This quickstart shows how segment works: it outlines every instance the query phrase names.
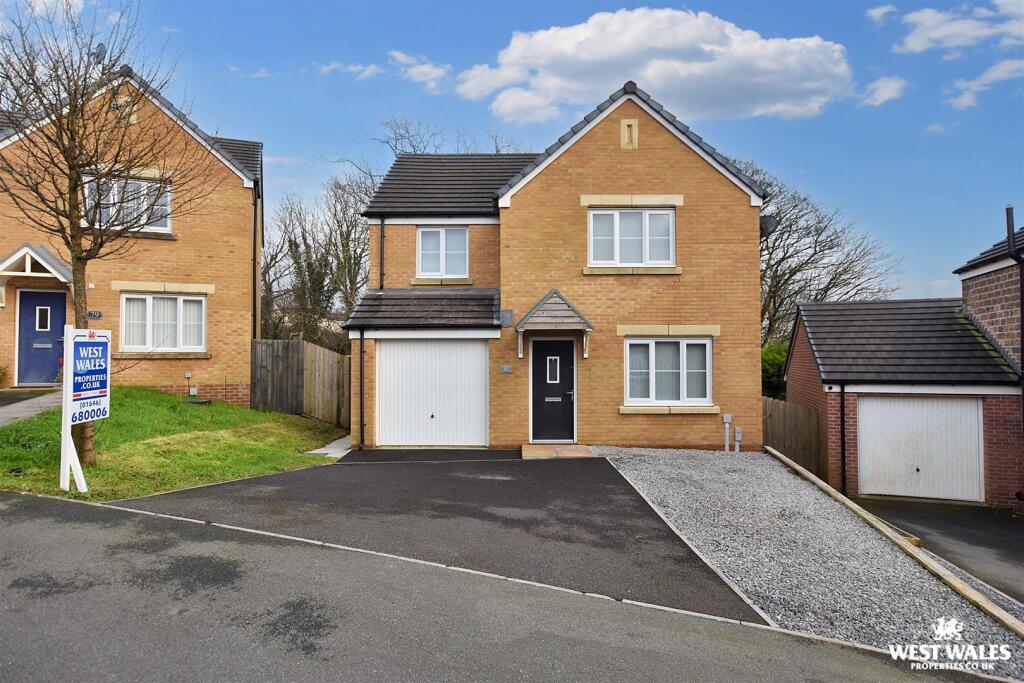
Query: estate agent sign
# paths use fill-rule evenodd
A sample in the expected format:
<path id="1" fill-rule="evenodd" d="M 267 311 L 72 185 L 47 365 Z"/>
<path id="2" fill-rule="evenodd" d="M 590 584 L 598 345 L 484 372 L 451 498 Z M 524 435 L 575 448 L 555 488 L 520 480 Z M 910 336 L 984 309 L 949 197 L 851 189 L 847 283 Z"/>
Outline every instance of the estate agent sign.
<path id="1" fill-rule="evenodd" d="M 76 486 L 80 492 L 88 491 L 70 428 L 76 424 L 103 419 L 109 417 L 110 365 L 110 344 L 111 334 L 109 330 L 78 329 L 66 324 L 64 329 L 62 434 L 61 445 L 60 488 L 70 491 L 70 476 L 74 475 Z"/>

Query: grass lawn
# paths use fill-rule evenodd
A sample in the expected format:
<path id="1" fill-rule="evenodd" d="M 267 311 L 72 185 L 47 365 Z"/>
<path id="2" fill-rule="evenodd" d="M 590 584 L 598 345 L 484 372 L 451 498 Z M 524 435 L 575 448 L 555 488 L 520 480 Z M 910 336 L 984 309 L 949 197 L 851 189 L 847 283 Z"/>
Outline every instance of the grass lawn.
<path id="1" fill-rule="evenodd" d="M 114 389 L 111 398 L 111 417 L 95 423 L 96 465 L 84 469 L 89 492 L 83 495 L 66 493 L 58 488 L 60 445 L 60 413 L 59 408 L 0 428 L 0 488 L 101 500 L 111 500 L 250 476 L 302 468 L 325 463 L 325 459 L 299 455 L 342 436 L 346 432 L 330 424 L 298 416 L 259 412 L 218 402 L 203 406 L 182 404 L 177 396 L 149 389 L 128 387 Z M 20 468 L 20 473 L 11 472 L 12 468 Z"/>

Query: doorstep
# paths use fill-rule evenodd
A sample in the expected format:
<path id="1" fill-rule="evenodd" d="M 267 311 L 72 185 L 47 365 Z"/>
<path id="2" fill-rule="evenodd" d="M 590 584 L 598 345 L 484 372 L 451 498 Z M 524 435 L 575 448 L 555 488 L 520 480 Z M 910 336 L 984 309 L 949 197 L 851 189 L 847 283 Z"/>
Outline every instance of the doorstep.
<path id="1" fill-rule="evenodd" d="M 577 444 L 524 444 L 521 448 L 521 454 L 523 459 L 545 458 L 564 458 L 591 457 L 592 453 L 589 447 Z"/>

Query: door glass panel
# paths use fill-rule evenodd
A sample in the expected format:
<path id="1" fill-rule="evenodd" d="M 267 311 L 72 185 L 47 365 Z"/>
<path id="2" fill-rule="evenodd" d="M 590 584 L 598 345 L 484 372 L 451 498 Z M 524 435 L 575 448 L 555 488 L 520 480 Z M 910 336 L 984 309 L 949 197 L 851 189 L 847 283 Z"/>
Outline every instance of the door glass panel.
<path id="1" fill-rule="evenodd" d="M 50 331 L 50 307 L 36 307 L 36 331 Z"/>
<path id="2" fill-rule="evenodd" d="M 643 263 L 643 212 L 621 212 L 619 220 L 619 236 L 620 240 L 619 255 L 620 263 Z"/>
<path id="3" fill-rule="evenodd" d="M 649 355 L 649 346 L 645 344 L 629 344 L 629 398 L 642 399 L 650 398 L 649 375 L 650 370 Z"/>
<path id="4" fill-rule="evenodd" d="M 547 383 L 553 383 L 557 384 L 560 380 L 559 375 L 559 357 L 555 356 L 549 356 L 547 359 Z"/>

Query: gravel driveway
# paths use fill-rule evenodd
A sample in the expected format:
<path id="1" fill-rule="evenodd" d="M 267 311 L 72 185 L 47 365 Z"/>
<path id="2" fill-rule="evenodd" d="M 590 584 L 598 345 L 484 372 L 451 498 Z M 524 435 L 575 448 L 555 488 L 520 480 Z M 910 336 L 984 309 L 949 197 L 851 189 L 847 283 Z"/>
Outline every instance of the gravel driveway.
<path id="1" fill-rule="evenodd" d="M 991 673 L 1024 678 L 1024 642 L 955 593 L 862 520 L 767 454 L 727 455 L 708 451 L 596 448 L 594 454 L 605 457 L 655 506 L 684 537 L 782 627 L 885 648 L 891 643 L 932 643 L 932 622 L 941 617 L 953 617 L 965 623 L 964 642 L 1005 644 L 1010 645 L 1014 657 Z"/>

